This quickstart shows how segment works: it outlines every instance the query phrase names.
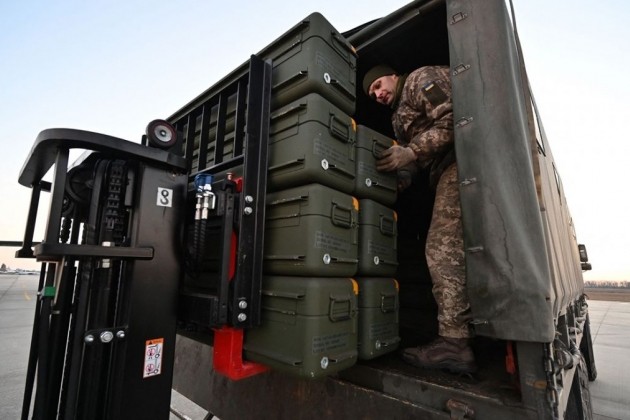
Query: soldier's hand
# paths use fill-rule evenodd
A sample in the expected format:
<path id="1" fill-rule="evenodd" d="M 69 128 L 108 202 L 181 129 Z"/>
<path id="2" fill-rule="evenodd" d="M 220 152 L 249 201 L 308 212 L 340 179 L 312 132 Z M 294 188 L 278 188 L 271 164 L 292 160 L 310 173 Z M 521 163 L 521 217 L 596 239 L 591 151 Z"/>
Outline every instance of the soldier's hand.
<path id="1" fill-rule="evenodd" d="M 416 160 L 415 154 L 411 148 L 395 145 L 394 145 L 381 153 L 380 159 L 376 163 L 376 167 L 378 171 L 382 171 L 389 172 L 405 166 Z"/>

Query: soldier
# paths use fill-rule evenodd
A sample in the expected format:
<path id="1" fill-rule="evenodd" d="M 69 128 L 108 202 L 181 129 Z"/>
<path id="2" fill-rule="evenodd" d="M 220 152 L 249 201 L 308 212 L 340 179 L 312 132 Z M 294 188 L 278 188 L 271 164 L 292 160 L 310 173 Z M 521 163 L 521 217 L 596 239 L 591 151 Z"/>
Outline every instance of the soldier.
<path id="1" fill-rule="evenodd" d="M 393 146 L 383 152 L 376 165 L 379 171 L 392 171 L 415 165 L 421 168 L 430 168 L 430 182 L 436 189 L 436 197 L 426 244 L 425 253 L 433 285 L 433 294 L 438 306 L 439 337 L 428 345 L 404 349 L 403 355 L 404 360 L 416 366 L 431 368 L 442 368 L 456 372 L 475 372 L 476 366 L 473 352 L 470 346 L 470 307 L 466 289 L 464 250 L 458 184 L 457 167 L 455 162 L 451 86 L 448 67 L 436 66 L 421 67 L 407 75 L 398 75 L 391 67 L 380 65 L 369 70 L 363 79 L 363 88 L 366 94 L 378 103 L 388 106 L 393 110 L 392 123 L 395 135 L 400 145 Z M 404 188 L 409 184 L 399 181 L 399 188 Z"/>

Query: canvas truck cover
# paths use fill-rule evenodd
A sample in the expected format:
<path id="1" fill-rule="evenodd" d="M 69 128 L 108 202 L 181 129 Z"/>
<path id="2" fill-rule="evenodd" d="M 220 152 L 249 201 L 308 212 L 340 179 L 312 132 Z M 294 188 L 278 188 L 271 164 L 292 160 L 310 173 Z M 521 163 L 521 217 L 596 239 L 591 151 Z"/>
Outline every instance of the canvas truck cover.
<path id="1" fill-rule="evenodd" d="M 481 335 L 511 340 L 549 342 L 554 339 L 554 302 L 546 243 L 535 179 L 531 137 L 528 123 L 526 89 L 516 41 L 504 0 L 489 0 L 483 1 L 456 0 L 447 2 L 447 10 L 453 90 L 455 144 L 458 163 L 466 256 L 468 289 L 476 331 Z"/>

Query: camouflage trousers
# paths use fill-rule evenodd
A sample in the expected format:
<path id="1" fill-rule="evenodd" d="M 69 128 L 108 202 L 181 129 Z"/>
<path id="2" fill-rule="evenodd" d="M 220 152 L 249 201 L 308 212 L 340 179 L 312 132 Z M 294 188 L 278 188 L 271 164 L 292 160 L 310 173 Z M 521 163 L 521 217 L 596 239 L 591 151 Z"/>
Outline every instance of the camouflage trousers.
<path id="1" fill-rule="evenodd" d="M 442 174 L 438 182 L 431 223 L 428 234 L 425 252 L 429 269 L 432 279 L 434 297 L 437 303 L 439 332 L 440 336 L 456 338 L 465 338 L 471 336 L 470 328 L 468 324 L 471 319 L 469 301 L 466 289 L 465 259 L 457 171 L 456 164 L 451 164 Z"/>

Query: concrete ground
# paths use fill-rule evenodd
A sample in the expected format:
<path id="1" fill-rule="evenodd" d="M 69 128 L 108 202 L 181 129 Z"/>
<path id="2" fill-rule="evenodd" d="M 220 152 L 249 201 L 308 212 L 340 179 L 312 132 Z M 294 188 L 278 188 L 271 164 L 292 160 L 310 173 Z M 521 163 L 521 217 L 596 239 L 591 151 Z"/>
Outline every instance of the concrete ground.
<path id="1" fill-rule="evenodd" d="M 32 329 L 39 277 L 32 275 L 10 275 L 0 274 L 0 419 L 5 420 L 19 419 L 21 415 L 25 381 Z M 203 420 L 208 412 L 174 391 L 172 395 L 170 420 Z"/>
<path id="2" fill-rule="evenodd" d="M 596 380 L 590 384 L 590 389 L 595 416 L 597 420 L 620 419 L 630 419 L 630 303 L 626 302 L 596 301 L 588 300 L 591 326 L 591 330 L 594 337 L 594 351 L 598 376 Z"/>
<path id="3" fill-rule="evenodd" d="M 598 373 L 598 379 L 590 385 L 595 416 L 596 420 L 630 420 L 630 302 L 589 301 L 591 326 L 594 337 L 594 348 Z M 20 419 L 26 370 L 36 299 L 38 276 L 27 275 L 23 276 L 1 274 L 0 279 L 0 346 L 0 419 Z M 170 420 L 182 419 L 189 420 L 202 420 L 207 415 L 204 410 L 177 393 L 173 392 Z"/>

